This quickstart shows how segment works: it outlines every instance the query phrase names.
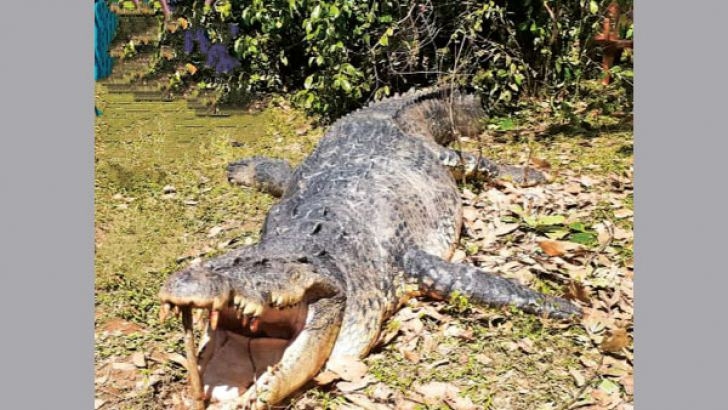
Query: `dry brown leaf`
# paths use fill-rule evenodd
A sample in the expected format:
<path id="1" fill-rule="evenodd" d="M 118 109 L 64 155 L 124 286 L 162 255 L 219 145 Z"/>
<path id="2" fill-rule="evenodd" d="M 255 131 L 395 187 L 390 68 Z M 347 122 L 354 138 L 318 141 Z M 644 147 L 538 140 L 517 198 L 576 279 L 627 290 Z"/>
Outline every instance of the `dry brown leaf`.
<path id="1" fill-rule="evenodd" d="M 534 168 L 541 169 L 549 169 L 551 168 L 551 164 L 546 160 L 534 157 L 530 157 L 530 166 L 531 164 Z"/>
<path id="2" fill-rule="evenodd" d="M 478 218 L 479 214 L 479 213 L 475 208 L 471 207 L 464 207 L 462 213 L 463 215 L 463 219 L 468 222 L 470 222 L 474 221 Z"/>
<path id="3" fill-rule="evenodd" d="M 112 363 L 111 368 L 114 370 L 124 372 L 131 372 L 136 370 L 136 366 L 135 365 L 131 363 L 121 362 L 114 362 L 116 363 Z"/>
<path id="4" fill-rule="evenodd" d="M 575 379 L 575 383 L 577 387 L 582 387 L 586 382 L 586 380 L 583 374 L 579 371 L 575 369 L 571 369 L 570 371 L 569 369 L 569 374 Z"/>
<path id="5" fill-rule="evenodd" d="M 517 223 L 504 223 L 497 227 L 495 231 L 495 236 L 503 236 L 511 233 L 515 231 L 519 228 L 519 224 Z"/>
<path id="6" fill-rule="evenodd" d="M 634 214 L 632 210 L 625 208 L 624 208 L 614 211 L 614 216 L 619 219 L 621 219 L 633 216 L 633 214 Z"/>
<path id="7" fill-rule="evenodd" d="M 396 409 L 407 410 L 414 410 L 421 407 L 421 403 L 419 402 L 410 400 L 405 398 L 401 396 L 398 396 L 395 400 L 395 407 Z"/>
<path id="8" fill-rule="evenodd" d="M 134 333 L 140 332 L 144 330 L 141 326 L 135 324 L 122 319 L 111 319 L 102 326 L 101 325 L 101 330 L 114 334 L 119 334 L 128 335 Z"/>
<path id="9" fill-rule="evenodd" d="M 190 63 L 188 63 L 184 65 L 186 70 L 190 75 L 194 75 L 198 70 L 196 66 Z"/>
<path id="10" fill-rule="evenodd" d="M 566 255 L 566 253 L 584 249 L 583 246 L 575 243 L 565 241 L 547 240 L 540 240 L 538 243 L 539 247 L 549 256 L 553 257 L 562 256 Z"/>
<path id="11" fill-rule="evenodd" d="M 187 368 L 187 360 L 185 357 L 178 353 L 167 353 L 166 355 L 166 359 L 171 362 L 178 364 L 185 368 Z"/>
<path id="12" fill-rule="evenodd" d="M 526 353 L 531 354 L 535 352 L 535 348 L 534 343 L 532 340 L 527 337 L 526 337 L 524 338 L 523 338 L 517 342 L 519 348 Z"/>
<path id="13" fill-rule="evenodd" d="M 465 251 L 461 249 L 457 249 L 453 254 L 451 261 L 453 263 L 457 263 L 461 262 L 465 259 L 466 255 Z"/>
<path id="14" fill-rule="evenodd" d="M 566 184 L 564 188 L 565 191 L 570 194 L 574 195 L 578 194 L 582 192 L 582 187 L 580 183 L 576 182 L 571 182 L 567 184 Z"/>
<path id="15" fill-rule="evenodd" d="M 380 382 L 374 385 L 370 390 L 372 398 L 382 401 L 386 401 L 390 399 L 395 394 L 394 390 L 385 384 Z"/>
<path id="16" fill-rule="evenodd" d="M 615 227 L 614 230 L 614 238 L 617 240 L 625 240 L 632 239 L 633 237 L 633 233 L 619 227 Z"/>
<path id="17" fill-rule="evenodd" d="M 327 385 L 341 378 L 338 374 L 328 370 L 325 370 L 317 375 L 314 380 L 318 385 L 322 386 Z"/>
<path id="18" fill-rule="evenodd" d="M 457 396 L 460 390 L 454 385 L 449 383 L 432 381 L 423 385 L 415 384 L 414 388 L 415 392 L 421 394 L 427 403 L 435 404 L 442 403 L 448 395 Z"/>
<path id="19" fill-rule="evenodd" d="M 590 300 L 590 296 L 588 291 L 585 286 L 580 283 L 575 281 L 571 281 L 567 286 L 565 290 L 565 298 L 571 300 L 577 300 L 582 302 L 589 305 Z"/>
<path id="20" fill-rule="evenodd" d="M 223 230 L 224 229 L 220 226 L 213 226 L 208 232 L 207 237 L 210 238 L 214 237 L 221 233 Z"/>
<path id="21" fill-rule="evenodd" d="M 608 336 L 604 340 L 600 346 L 601 350 L 606 352 L 615 353 L 620 351 L 625 348 L 629 345 L 629 338 L 626 329 L 621 328 L 617 328 L 610 331 Z"/>
<path id="22" fill-rule="evenodd" d="M 462 397 L 456 394 L 454 395 L 448 394 L 445 398 L 445 402 L 454 410 L 476 410 L 477 408 L 470 398 L 466 397 Z"/>
<path id="23" fill-rule="evenodd" d="M 337 374 L 344 380 L 349 381 L 353 381 L 361 379 L 367 373 L 368 369 L 367 365 L 362 362 L 357 356 L 342 356 L 335 361 L 327 363 L 328 370 Z"/>
<path id="24" fill-rule="evenodd" d="M 146 361 L 145 356 L 143 352 L 137 352 L 132 355 L 132 356 L 131 360 L 134 366 L 138 368 L 145 368 L 147 364 L 146 365 Z"/>
<path id="25" fill-rule="evenodd" d="M 632 374 L 631 374 L 623 376 L 620 380 L 620 382 L 624 388 L 626 393 L 629 395 L 633 395 L 634 393 L 634 378 Z"/>
<path id="26" fill-rule="evenodd" d="M 424 324 L 420 319 L 415 317 L 415 318 L 406 321 L 402 323 L 400 329 L 406 333 L 410 333 L 414 335 L 420 335 L 424 328 Z"/>
<path id="27" fill-rule="evenodd" d="M 582 176 L 579 180 L 580 184 L 588 188 L 596 184 L 597 182 L 595 179 L 585 175 L 586 176 Z"/>
<path id="28" fill-rule="evenodd" d="M 480 363 L 486 366 L 492 364 L 493 360 L 493 359 L 486 355 L 482 353 L 478 353 L 475 357 L 476 360 Z"/>
<path id="29" fill-rule="evenodd" d="M 360 390 L 378 381 L 371 375 L 366 375 L 365 377 L 360 378 L 354 381 L 342 381 L 337 383 L 336 386 L 341 392 L 345 393 L 349 393 Z"/>
<path id="30" fill-rule="evenodd" d="M 346 394 L 345 398 L 355 405 L 354 409 L 375 410 L 386 410 L 390 408 L 386 406 L 374 402 L 365 396 L 361 394 Z"/>
<path id="31" fill-rule="evenodd" d="M 404 357 L 409 361 L 413 363 L 418 363 L 421 359 L 421 358 L 420 354 L 414 351 L 409 350 L 405 350 L 402 352 Z"/>
<path id="32" fill-rule="evenodd" d="M 582 318 L 581 322 L 587 332 L 591 335 L 599 334 L 603 332 L 612 322 L 605 312 L 597 309 L 592 309 L 586 308 L 584 317 Z"/>

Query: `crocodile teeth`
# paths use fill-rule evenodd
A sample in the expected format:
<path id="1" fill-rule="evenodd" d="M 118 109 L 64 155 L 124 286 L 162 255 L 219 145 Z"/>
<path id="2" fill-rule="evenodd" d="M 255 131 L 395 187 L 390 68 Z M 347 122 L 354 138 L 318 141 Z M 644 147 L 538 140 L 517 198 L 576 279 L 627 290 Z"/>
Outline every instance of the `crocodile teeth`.
<path id="1" fill-rule="evenodd" d="M 163 303 L 160 308 L 159 315 L 159 319 L 160 323 L 164 323 L 170 312 L 173 306 L 169 303 Z"/>
<path id="2" fill-rule="evenodd" d="M 273 305 L 278 306 L 283 306 L 285 301 L 284 297 L 282 294 L 278 294 L 276 295 L 272 295 L 271 297 Z"/>
<path id="3" fill-rule="evenodd" d="M 219 317 L 219 312 L 216 310 L 212 310 L 210 313 L 210 326 L 212 330 L 216 330 L 218 325 Z"/>
<path id="4" fill-rule="evenodd" d="M 263 312 L 264 309 L 263 306 L 259 305 L 256 305 L 256 309 L 254 313 L 253 312 L 253 316 L 260 316 Z"/>
<path id="5" fill-rule="evenodd" d="M 244 300 L 241 296 L 237 295 L 235 295 L 233 299 L 233 302 L 236 307 L 241 307 L 239 306 L 243 305 Z"/>
<path id="6" fill-rule="evenodd" d="M 258 332 L 259 324 L 259 319 L 255 318 L 257 317 L 252 317 L 250 321 L 250 329 L 253 333 L 257 333 Z"/>
<path id="7" fill-rule="evenodd" d="M 263 308 L 262 306 L 255 303 L 250 303 L 245 306 L 245 307 L 242 314 L 254 316 L 258 316 L 263 313 Z"/>
<path id="8" fill-rule="evenodd" d="M 216 297 L 213 301 L 213 310 L 222 310 L 228 303 L 228 299 L 224 297 L 220 296 Z"/>

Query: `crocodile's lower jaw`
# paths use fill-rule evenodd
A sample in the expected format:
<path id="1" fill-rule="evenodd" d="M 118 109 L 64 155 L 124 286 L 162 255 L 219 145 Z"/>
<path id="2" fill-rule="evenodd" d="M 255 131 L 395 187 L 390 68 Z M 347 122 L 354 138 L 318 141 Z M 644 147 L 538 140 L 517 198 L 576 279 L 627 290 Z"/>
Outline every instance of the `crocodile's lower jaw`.
<path id="1" fill-rule="evenodd" d="M 246 392 L 256 379 L 270 367 L 275 367 L 281 359 L 286 349 L 295 339 L 304 327 L 308 307 L 302 302 L 294 306 L 281 309 L 269 308 L 264 310 L 262 314 L 253 320 L 244 317 L 238 318 L 233 309 L 224 309 L 219 314 L 217 326 L 213 331 L 208 325 L 208 332 L 201 344 L 198 360 L 206 398 L 210 403 L 225 402 L 235 399 Z"/>

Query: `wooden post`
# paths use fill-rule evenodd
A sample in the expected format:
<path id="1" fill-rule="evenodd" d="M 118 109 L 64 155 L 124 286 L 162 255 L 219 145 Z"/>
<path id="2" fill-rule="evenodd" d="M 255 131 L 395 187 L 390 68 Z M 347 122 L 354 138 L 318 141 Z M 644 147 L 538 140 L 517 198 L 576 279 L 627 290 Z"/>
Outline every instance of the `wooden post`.
<path id="1" fill-rule="evenodd" d="M 633 47 L 633 40 L 627 40 L 619 38 L 619 32 L 618 28 L 620 16 L 620 8 L 617 2 L 611 2 L 607 8 L 607 12 L 602 25 L 602 32 L 593 38 L 595 41 L 602 46 L 603 50 L 602 68 L 605 72 L 605 76 L 603 80 L 603 85 L 608 85 L 611 81 L 610 68 L 617 62 L 618 56 L 623 49 Z"/>

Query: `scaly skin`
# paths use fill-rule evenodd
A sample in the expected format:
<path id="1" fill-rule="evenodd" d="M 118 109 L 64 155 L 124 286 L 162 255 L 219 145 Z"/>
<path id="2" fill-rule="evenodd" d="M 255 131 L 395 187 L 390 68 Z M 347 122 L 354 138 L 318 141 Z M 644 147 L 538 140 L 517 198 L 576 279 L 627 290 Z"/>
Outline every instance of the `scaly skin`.
<path id="1" fill-rule="evenodd" d="M 383 322 L 410 296 L 425 294 L 447 297 L 457 291 L 475 302 L 499 306 L 509 304 L 531 312 L 562 318 L 580 314 L 579 309 L 565 300 L 551 298 L 478 269 L 447 262 L 458 241 L 462 218 L 460 195 L 450 167 L 459 165 L 445 146 L 453 140 L 452 125 L 462 133 L 474 132 L 482 114 L 478 100 L 472 97 L 436 89 L 391 98 L 355 112 L 335 122 L 310 156 L 292 174 L 277 160 L 266 166 L 264 159 L 257 158 L 235 162 L 228 168 L 230 181 L 245 185 L 260 186 L 272 193 L 282 193 L 282 199 L 268 212 L 258 244 L 239 249 L 172 275 L 160 293 L 166 310 L 173 306 L 192 306 L 221 312 L 231 307 L 243 313 L 243 323 L 249 323 L 247 317 L 264 317 L 272 309 L 303 304 L 308 307 L 305 326 L 283 354 L 281 361 L 261 374 L 254 385 L 227 406 L 253 408 L 282 401 L 311 378 L 326 364 L 348 355 L 364 357 L 377 341 Z M 483 173 L 486 178 L 493 178 L 502 173 L 516 179 L 525 173 L 465 154 L 464 164 Z M 528 175 L 540 181 L 542 176 L 532 171 Z"/>

